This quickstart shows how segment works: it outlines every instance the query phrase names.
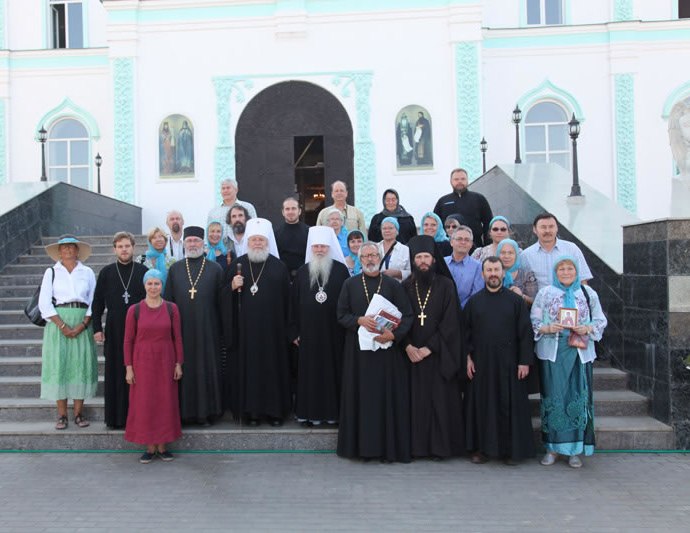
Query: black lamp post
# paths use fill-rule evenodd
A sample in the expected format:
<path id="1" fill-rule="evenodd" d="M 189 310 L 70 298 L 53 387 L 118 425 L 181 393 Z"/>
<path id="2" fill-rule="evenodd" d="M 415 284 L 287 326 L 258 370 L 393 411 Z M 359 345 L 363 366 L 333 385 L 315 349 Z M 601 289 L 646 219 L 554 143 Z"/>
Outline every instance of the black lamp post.
<path id="1" fill-rule="evenodd" d="M 574 112 L 571 120 L 569 123 L 569 134 L 572 140 L 572 167 L 573 183 L 571 189 L 570 197 L 577 197 L 582 196 L 579 182 L 579 178 L 577 154 L 577 141 L 580 131 L 580 123 L 576 118 Z"/>
<path id="2" fill-rule="evenodd" d="M 95 158 L 95 162 L 97 169 L 97 190 L 98 194 L 101 194 L 101 172 L 102 158 L 98 152 Z"/>
<path id="3" fill-rule="evenodd" d="M 488 144 L 484 137 L 483 137 L 480 143 L 480 149 L 482 153 L 483 173 L 486 173 L 486 153 L 488 149 Z"/>
<path id="4" fill-rule="evenodd" d="M 45 154 L 45 144 L 47 140 L 47 132 L 43 126 L 38 132 L 38 139 L 41 143 L 42 165 L 42 173 L 39 181 L 47 181 L 46 171 Z"/>
<path id="5" fill-rule="evenodd" d="M 513 121 L 515 125 L 516 137 L 516 151 L 515 164 L 521 164 L 520 150 L 519 127 L 520 122 L 522 117 L 521 111 L 516 103 L 516 107 L 513 112 Z"/>

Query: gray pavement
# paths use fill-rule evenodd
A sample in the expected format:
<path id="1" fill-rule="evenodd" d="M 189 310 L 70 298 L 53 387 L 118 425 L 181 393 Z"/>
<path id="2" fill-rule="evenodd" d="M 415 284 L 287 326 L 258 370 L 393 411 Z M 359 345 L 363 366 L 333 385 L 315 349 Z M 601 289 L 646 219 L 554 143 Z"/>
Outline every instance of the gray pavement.
<path id="1" fill-rule="evenodd" d="M 463 459 L 442 462 L 418 461 L 408 465 L 353 462 L 328 454 L 179 454 L 171 464 L 157 460 L 148 465 L 139 465 L 137 453 L 80 454 L 0 453 L 0 532 L 33 531 L 209 531 L 478 531 L 497 532 L 520 531 L 690 531 L 690 454 L 599 454 L 585 460 L 585 468 L 573 471 L 564 462 L 544 468 L 535 460 L 513 467 L 497 463 L 476 466 Z"/>

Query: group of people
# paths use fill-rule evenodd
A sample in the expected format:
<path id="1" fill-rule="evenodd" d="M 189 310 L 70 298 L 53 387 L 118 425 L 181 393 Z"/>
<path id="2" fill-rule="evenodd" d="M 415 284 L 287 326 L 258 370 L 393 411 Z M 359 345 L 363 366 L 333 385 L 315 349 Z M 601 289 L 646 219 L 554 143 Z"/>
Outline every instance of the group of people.
<path id="1" fill-rule="evenodd" d="M 150 231 L 148 252 L 136 259 L 133 235 L 121 231 L 112 239 L 116 261 L 102 269 L 98 277 L 84 264 L 91 247 L 68 235 L 45 248 L 56 264 L 44 274 L 39 305 L 47 324 L 44 337 L 41 397 L 58 401 L 58 430 L 68 427 L 67 398 L 74 399 L 74 423 L 81 428 L 89 424 L 82 411 L 84 400 L 95 395 L 97 372 L 94 340 L 105 343 L 105 425 L 125 429 L 125 439 L 146 446 L 140 462 L 173 458 L 166 445 L 180 437 L 182 424 L 212 425 L 227 409 L 242 424 L 280 426 L 291 413 L 305 426 L 338 424 L 338 454 L 342 457 L 404 462 L 423 457 L 438 459 L 469 454 L 475 464 L 498 458 L 510 464 L 535 455 L 529 395 L 537 368 L 541 393 L 542 438 L 546 452 L 541 464 L 551 465 L 564 455 L 572 468 L 582 466 L 581 456 L 593 453 L 592 363 L 606 323 L 597 294 L 585 283 L 593 277 L 577 245 L 559 238 L 556 216 L 545 212 L 537 216 L 532 227 L 538 241 L 524 250 L 512 239 L 510 222 L 504 216 L 494 216 L 484 195 L 467 190 L 468 172 L 456 168 L 451 174 L 452 193 L 441 198 L 420 222 L 421 236 L 394 189 L 384 191 L 383 208 L 366 227 L 362 211 L 347 203 L 347 185 L 336 181 L 332 188 L 333 206 L 324 209 L 311 229 L 300 221 L 300 204 L 291 197 L 282 202 L 284 223 L 274 229 L 270 221 L 256 216 L 255 206 L 237 199 L 237 183 L 229 179 L 221 185 L 222 205 L 210 211 L 206 227 L 186 226 L 180 212 L 168 214 L 169 236 L 159 227 Z"/>

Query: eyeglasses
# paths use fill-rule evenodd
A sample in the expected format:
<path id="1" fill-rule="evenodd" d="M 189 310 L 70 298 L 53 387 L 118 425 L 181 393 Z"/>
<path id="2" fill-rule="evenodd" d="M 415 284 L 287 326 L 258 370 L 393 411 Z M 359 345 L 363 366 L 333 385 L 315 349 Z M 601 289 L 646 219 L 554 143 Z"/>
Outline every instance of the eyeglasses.
<path id="1" fill-rule="evenodd" d="M 492 226 L 491 231 L 500 232 L 507 232 L 509 228 L 505 227 L 493 227 Z"/>
<path id="2" fill-rule="evenodd" d="M 361 259 L 365 259 L 376 258 L 380 257 L 378 253 L 372 253 L 370 254 L 365 254 L 360 256 Z"/>
<path id="3" fill-rule="evenodd" d="M 454 241 L 463 242 L 472 242 L 472 239 L 467 237 L 457 237 L 453 239 Z"/>
<path id="4" fill-rule="evenodd" d="M 444 225 L 445 229 L 454 229 L 459 228 L 459 225 L 454 224 L 450 224 L 448 225 Z"/>

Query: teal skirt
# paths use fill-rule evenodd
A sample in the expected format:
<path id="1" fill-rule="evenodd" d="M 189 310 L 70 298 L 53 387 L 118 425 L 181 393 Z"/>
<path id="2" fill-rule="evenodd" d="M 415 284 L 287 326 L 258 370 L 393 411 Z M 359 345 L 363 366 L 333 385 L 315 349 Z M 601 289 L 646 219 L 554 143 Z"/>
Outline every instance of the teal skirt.
<path id="1" fill-rule="evenodd" d="M 565 455 L 593 455 L 595 442 L 593 415 L 592 380 L 592 362 L 584 364 L 580 361 L 577 349 L 567 345 L 567 334 L 559 337 L 558 353 L 555 362 L 540 360 L 541 401 L 541 423 L 542 439 L 546 450 Z"/>
<path id="2" fill-rule="evenodd" d="M 78 399 L 95 397 L 98 379 L 96 348 L 91 327 L 89 327 L 75 338 L 68 338 L 64 336 L 56 325 L 49 320 L 45 327 L 42 350 L 41 398 L 49 400 Z M 57 308 L 58 315 L 69 326 L 75 326 L 84 320 L 86 309 L 78 308 Z"/>

